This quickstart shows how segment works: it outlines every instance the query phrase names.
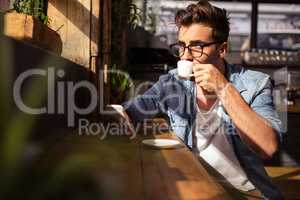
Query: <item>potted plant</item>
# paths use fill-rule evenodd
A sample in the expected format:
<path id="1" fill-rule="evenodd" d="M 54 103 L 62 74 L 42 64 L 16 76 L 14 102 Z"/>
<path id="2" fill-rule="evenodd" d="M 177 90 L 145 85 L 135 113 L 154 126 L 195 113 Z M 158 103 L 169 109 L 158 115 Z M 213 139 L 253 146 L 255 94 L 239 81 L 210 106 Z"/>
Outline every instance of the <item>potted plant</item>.
<path id="1" fill-rule="evenodd" d="M 127 40 L 128 28 L 135 29 L 141 21 L 142 17 L 141 10 L 134 4 L 129 0 L 122 1 L 114 0 L 112 2 L 112 32 L 111 55 L 111 59 L 110 63 L 112 64 L 111 71 L 109 75 L 110 95 L 110 103 L 119 104 L 125 101 L 128 95 L 132 82 L 128 74 L 129 70 L 127 64 Z"/>
<path id="2" fill-rule="evenodd" d="M 40 20 L 45 24 L 48 24 L 49 22 L 49 18 L 46 13 L 45 8 L 44 0 L 19 0 L 15 1 L 13 8 L 17 13 L 21 13 L 34 16 L 34 17 L 39 19 Z"/>
<path id="3" fill-rule="evenodd" d="M 50 23 L 50 20 L 46 13 L 45 7 L 44 0 L 16 0 L 13 9 L 8 12 L 4 14 L 4 34 L 15 39 L 23 41 L 47 50 L 49 50 L 57 54 L 61 54 L 62 48 L 62 42 L 60 37 L 58 33 L 48 27 L 47 24 Z"/>
<path id="4" fill-rule="evenodd" d="M 112 67 L 112 69 L 109 75 L 110 85 L 110 103 L 115 104 L 120 104 L 124 102 L 127 98 L 129 90 L 132 85 L 130 84 L 132 83 L 130 78 L 126 71 L 128 70 L 120 71 L 121 67 L 118 67 L 115 63 Z"/>

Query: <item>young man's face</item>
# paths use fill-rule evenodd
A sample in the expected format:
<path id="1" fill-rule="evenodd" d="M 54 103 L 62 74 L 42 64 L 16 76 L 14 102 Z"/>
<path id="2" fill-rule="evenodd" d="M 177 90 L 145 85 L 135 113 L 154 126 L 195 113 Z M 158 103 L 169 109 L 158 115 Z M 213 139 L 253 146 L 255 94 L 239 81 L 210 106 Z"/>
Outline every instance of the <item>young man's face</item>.
<path id="1" fill-rule="evenodd" d="M 213 30 L 212 28 L 199 23 L 197 24 L 193 24 L 189 26 L 181 26 L 179 30 L 179 33 L 178 38 L 180 43 L 185 43 L 186 46 L 193 43 L 197 43 L 199 41 L 204 43 L 208 43 L 215 42 L 213 38 Z M 184 53 L 182 57 L 181 55 L 181 60 L 189 60 L 195 62 L 193 63 L 212 64 L 216 64 L 218 59 L 223 59 L 223 57 L 218 49 L 219 44 L 214 44 L 203 47 L 203 51 L 202 56 L 200 52 L 200 54 L 194 53 L 194 57 L 186 48 Z"/>

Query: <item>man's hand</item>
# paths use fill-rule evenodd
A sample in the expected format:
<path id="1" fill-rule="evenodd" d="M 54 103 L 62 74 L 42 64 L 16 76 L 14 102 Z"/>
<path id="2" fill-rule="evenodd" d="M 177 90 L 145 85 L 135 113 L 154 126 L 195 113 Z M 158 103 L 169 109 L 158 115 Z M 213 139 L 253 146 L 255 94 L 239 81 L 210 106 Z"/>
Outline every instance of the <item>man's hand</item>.
<path id="1" fill-rule="evenodd" d="M 137 135 L 136 134 L 135 130 L 130 118 L 127 114 L 122 105 L 115 105 L 111 104 L 113 105 L 107 105 L 105 110 L 109 112 L 109 116 L 116 122 L 121 123 L 119 124 L 124 124 L 123 128 L 125 128 L 126 129 L 122 131 L 124 131 L 126 135 L 133 136 Z"/>
<path id="2" fill-rule="evenodd" d="M 195 79 L 196 84 L 208 92 L 215 92 L 217 95 L 228 83 L 228 82 L 224 76 L 214 65 L 210 64 L 194 64 L 193 67 L 193 71 Z"/>

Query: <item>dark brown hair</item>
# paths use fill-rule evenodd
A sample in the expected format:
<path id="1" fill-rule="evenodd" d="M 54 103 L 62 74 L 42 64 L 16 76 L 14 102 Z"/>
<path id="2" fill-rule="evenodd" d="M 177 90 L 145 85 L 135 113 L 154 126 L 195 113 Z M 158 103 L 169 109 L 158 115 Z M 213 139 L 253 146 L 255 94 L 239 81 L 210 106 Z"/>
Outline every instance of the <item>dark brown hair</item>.
<path id="1" fill-rule="evenodd" d="M 222 9 L 215 6 L 213 6 L 206 0 L 201 0 L 196 4 L 191 4 L 185 9 L 178 10 L 175 16 L 175 22 L 178 28 L 182 26 L 188 26 L 194 23 L 200 23 L 212 28 L 213 30 L 213 39 L 217 42 L 221 43 L 223 42 L 227 42 L 229 34 L 230 29 L 229 24 L 229 18 L 225 9 Z"/>

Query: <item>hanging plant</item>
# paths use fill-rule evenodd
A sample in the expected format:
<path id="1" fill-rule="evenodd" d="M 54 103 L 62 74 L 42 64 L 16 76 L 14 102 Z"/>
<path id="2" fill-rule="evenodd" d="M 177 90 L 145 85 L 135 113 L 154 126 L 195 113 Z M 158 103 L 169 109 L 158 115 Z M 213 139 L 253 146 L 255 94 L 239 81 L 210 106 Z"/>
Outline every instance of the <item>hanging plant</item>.
<path id="1" fill-rule="evenodd" d="M 44 24 L 48 24 L 50 22 L 49 18 L 46 13 L 44 0 L 16 0 L 13 6 L 13 11 L 14 9 L 17 13 L 21 13 L 33 16 L 33 17 L 37 18 L 43 22 Z"/>
<path id="2" fill-rule="evenodd" d="M 137 5 L 133 4 L 129 4 L 129 18 L 128 22 L 129 26 L 133 28 L 133 29 L 137 29 L 136 28 L 140 23 L 141 25 L 142 17 L 142 13 L 141 9 L 138 8 Z"/>

